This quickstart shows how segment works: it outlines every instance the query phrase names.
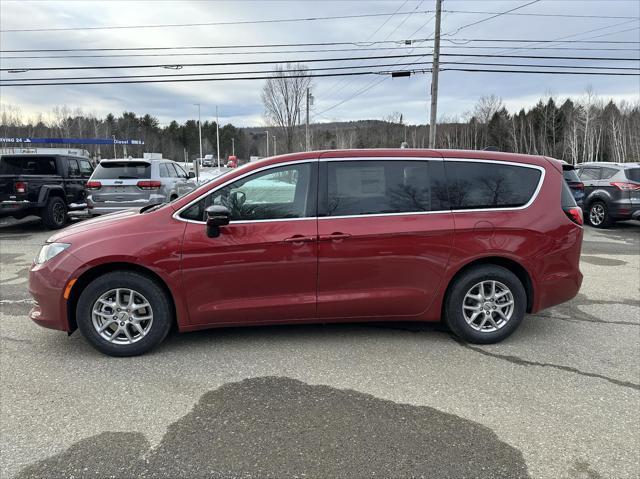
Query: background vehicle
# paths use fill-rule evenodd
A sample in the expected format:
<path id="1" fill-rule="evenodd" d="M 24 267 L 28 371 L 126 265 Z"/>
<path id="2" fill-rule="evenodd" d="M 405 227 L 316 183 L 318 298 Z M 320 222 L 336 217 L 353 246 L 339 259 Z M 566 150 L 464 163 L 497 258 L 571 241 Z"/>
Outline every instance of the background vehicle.
<path id="1" fill-rule="evenodd" d="M 602 228 L 611 226 L 615 221 L 634 219 L 640 219 L 640 163 L 619 163 L 599 162 L 597 163 L 584 163 L 577 166 L 577 170 L 580 180 L 584 183 L 585 195 L 583 208 L 585 217 L 592 226 Z"/>
<path id="2" fill-rule="evenodd" d="M 160 343 L 175 320 L 181 332 L 230 325 L 363 321 L 444 321 L 459 338 L 474 343 L 498 342 L 513 333 L 528 313 L 567 301 L 576 295 L 583 279 L 578 267 L 582 237 L 582 214 L 563 178 L 561 162 L 541 157 L 489 152 L 406 150 L 338 150 L 292 154 L 244 165 L 165 206 L 146 210 L 131 210 L 74 225 L 48 239 L 30 273 L 30 290 L 37 301 L 30 318 L 44 326 L 71 332 L 77 326 L 92 345 L 109 355 L 138 355 Z"/>
<path id="3" fill-rule="evenodd" d="M 569 187 L 578 206 L 582 207 L 585 194 L 584 189 L 584 184 L 580 180 L 578 176 L 574 166 L 562 161 L 563 175 L 565 181 Z"/>
<path id="4" fill-rule="evenodd" d="M 180 165 L 170 160 L 156 160 L 133 159 L 129 160 L 103 160 L 96 168 L 87 185 L 89 191 L 87 202 L 90 212 L 95 215 L 109 213 L 129 208 L 138 207 L 172 201 L 182 195 L 196 188 L 195 180 L 191 179 L 196 175 L 192 173 L 187 174 Z"/>
<path id="5" fill-rule="evenodd" d="M 55 229 L 63 227 L 67 220 L 67 211 L 86 208 L 86 193 L 85 186 L 94 169 L 87 158 L 59 155 L 25 154 L 0 156 L 0 217 L 12 216 L 19 219 L 29 215 L 40 216 L 46 228 Z"/>

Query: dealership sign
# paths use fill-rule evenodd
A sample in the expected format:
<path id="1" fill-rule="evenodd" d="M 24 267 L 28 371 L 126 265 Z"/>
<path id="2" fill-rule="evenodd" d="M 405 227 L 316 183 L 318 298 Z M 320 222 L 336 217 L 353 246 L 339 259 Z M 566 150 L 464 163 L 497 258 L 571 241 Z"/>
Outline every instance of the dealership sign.
<path id="1" fill-rule="evenodd" d="M 36 144 L 77 144 L 118 145 L 144 145 L 144 140 L 127 139 L 105 138 L 35 138 L 17 137 L 13 138 L 9 137 L 0 137 L 0 143 Z"/>

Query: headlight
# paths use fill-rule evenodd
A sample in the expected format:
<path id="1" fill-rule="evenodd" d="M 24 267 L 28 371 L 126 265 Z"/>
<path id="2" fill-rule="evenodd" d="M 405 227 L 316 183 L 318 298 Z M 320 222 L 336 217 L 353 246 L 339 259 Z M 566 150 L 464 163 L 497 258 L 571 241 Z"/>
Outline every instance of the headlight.
<path id="1" fill-rule="evenodd" d="M 48 261 L 56 256 L 68 248 L 71 244 L 61 243 L 46 243 L 41 249 L 38 255 L 35 260 L 36 264 L 42 264 Z"/>

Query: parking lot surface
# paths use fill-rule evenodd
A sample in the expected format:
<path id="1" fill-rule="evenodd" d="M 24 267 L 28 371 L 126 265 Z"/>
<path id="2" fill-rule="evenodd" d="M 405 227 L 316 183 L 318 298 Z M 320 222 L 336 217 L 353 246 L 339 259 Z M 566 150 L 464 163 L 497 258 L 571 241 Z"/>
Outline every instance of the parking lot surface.
<path id="1" fill-rule="evenodd" d="M 71 336 L 35 326 L 26 316 L 32 304 L 26 286 L 31 261 L 50 233 L 36 221 L 0 222 L 0 300 L 1 372 L 0 477 L 44 477 L 362 477 L 613 478 L 639 477 L 640 465 L 640 222 L 622 223 L 607 231 L 586 227 L 581 268 L 585 278 L 580 294 L 572 302 L 529 316 L 519 330 L 501 344 L 483 346 L 456 343 L 441 326 L 400 323 L 233 328 L 174 335 L 153 353 L 137 358 L 109 358 L 93 350 L 77 332 Z"/>

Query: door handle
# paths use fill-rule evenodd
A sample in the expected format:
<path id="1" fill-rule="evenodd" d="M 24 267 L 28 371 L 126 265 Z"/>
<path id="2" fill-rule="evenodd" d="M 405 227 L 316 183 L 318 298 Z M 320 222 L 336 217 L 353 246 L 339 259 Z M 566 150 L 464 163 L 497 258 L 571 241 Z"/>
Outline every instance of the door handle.
<path id="1" fill-rule="evenodd" d="M 285 239 L 284 242 L 287 243 L 300 244 L 308 242 L 313 242 L 317 240 L 316 236 L 311 236 L 295 235 L 293 236 Z"/>
<path id="2" fill-rule="evenodd" d="M 327 235 L 323 235 L 319 236 L 319 240 L 322 241 L 330 241 L 328 240 L 336 241 L 340 241 L 348 238 L 352 235 L 348 234 L 339 232 L 334 232 L 334 233 Z"/>

